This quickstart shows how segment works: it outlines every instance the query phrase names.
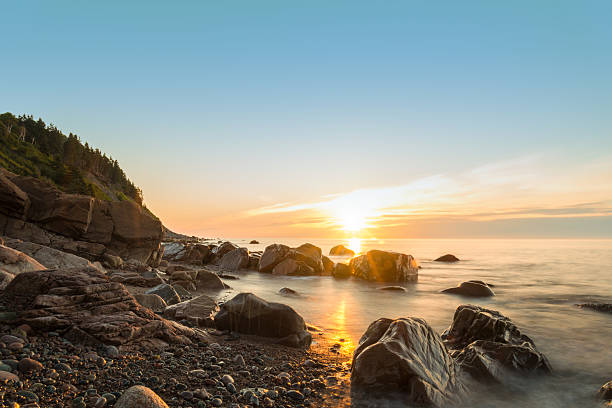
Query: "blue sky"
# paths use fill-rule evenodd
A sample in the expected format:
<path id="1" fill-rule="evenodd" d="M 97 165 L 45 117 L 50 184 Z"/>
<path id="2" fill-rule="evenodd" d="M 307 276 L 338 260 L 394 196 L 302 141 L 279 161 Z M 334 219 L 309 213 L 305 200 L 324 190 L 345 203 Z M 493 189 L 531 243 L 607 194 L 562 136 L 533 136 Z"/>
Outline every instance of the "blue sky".
<path id="1" fill-rule="evenodd" d="M 436 208 L 436 214 L 408 214 L 392 228 L 379 225 L 375 221 L 413 202 L 410 191 L 388 204 L 377 202 L 377 208 L 358 208 L 353 215 L 368 218 L 369 234 L 403 236 L 419 222 L 436 223 L 436 237 L 455 233 L 454 226 L 445 233 L 445 215 L 462 224 L 462 235 L 486 235 L 487 221 L 503 236 L 499 223 L 520 225 L 520 236 L 609 236 L 612 173 L 607 165 L 612 157 L 612 24 L 612 3 L 606 1 L 468 2 L 385 1 L 283 2 L 131 2 L 23 1 L 4 4 L 0 33 L 4 45 L 0 110 L 39 116 L 114 156 L 145 194 L 145 201 L 171 228 L 206 235 L 330 235 L 347 232 L 337 215 L 317 211 L 329 195 L 351 197 L 351 192 L 367 190 L 373 195 L 439 176 L 452 185 L 455 176 L 498 163 L 517 163 L 533 186 L 512 209 L 507 204 L 527 178 L 502 184 L 494 198 L 487 185 L 462 176 L 465 186 L 448 197 L 419 201 L 418 205 Z M 578 214 L 542 221 L 529 218 L 535 209 L 574 208 L 588 202 L 603 202 L 597 216 Z M 484 211 L 517 214 L 512 219 L 473 220 Z M 487 208 L 465 197 L 483 194 L 487 189 Z M 539 183 L 561 186 L 555 193 L 538 189 Z M 297 204 L 301 210 L 283 218 Z M 283 212 L 260 211 L 279 207 Z"/>

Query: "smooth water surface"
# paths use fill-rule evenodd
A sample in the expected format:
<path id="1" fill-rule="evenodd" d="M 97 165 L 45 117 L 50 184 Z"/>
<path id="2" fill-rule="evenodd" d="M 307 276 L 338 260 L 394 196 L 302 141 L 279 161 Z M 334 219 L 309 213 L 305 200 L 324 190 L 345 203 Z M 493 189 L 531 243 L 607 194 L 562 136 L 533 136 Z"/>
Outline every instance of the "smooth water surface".
<path id="1" fill-rule="evenodd" d="M 383 284 L 352 280 L 336 280 L 330 277 L 287 277 L 251 272 L 240 273 L 240 280 L 229 282 L 233 289 L 225 298 L 244 291 L 252 292 L 268 300 L 289 304 L 310 323 L 321 328 L 334 337 L 346 339 L 343 351 L 351 352 L 368 325 L 380 317 L 390 318 L 411 316 L 423 318 L 438 332 L 442 332 L 450 323 L 456 307 L 461 304 L 472 303 L 496 310 L 511 318 L 525 334 L 533 338 L 539 350 L 549 358 L 554 370 L 554 376 L 522 379 L 514 377 L 504 389 L 494 389 L 470 403 L 470 407 L 599 407 L 594 396 L 600 386 L 612 378 L 612 315 L 579 308 L 574 304 L 590 302 L 612 302 L 612 240 L 487 240 L 397 240 L 349 242 L 354 247 L 360 247 L 362 252 L 375 248 L 412 254 L 422 267 L 417 284 L 404 284 L 408 292 L 391 292 L 378 290 Z M 444 289 L 469 279 L 478 279 L 494 284 L 495 298 L 475 299 L 439 293 Z M 261 250 L 275 241 L 295 247 L 307 241 L 301 240 L 279 239 L 262 241 L 260 245 L 249 245 L 243 240 L 232 240 L 252 250 Z M 448 252 L 460 257 L 461 261 L 455 264 L 445 264 L 431 261 Z M 309 240 L 327 254 L 332 246 L 344 242 L 336 240 Z M 278 289 L 288 286 L 303 295 L 299 298 L 279 296 Z M 338 262 L 346 262 L 347 258 L 331 258 Z"/>

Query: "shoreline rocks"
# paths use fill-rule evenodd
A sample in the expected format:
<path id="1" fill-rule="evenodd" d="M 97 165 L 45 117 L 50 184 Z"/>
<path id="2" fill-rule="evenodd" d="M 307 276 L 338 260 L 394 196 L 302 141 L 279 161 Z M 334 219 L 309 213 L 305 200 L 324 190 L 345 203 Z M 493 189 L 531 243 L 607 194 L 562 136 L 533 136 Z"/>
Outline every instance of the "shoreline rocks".
<path id="1" fill-rule="evenodd" d="M 351 259 L 349 266 L 352 270 L 353 276 L 366 280 L 384 282 L 416 282 L 418 279 L 418 265 L 416 261 L 412 256 L 395 252 L 390 252 L 379 250 L 370 250 L 365 254 Z"/>
<path id="2" fill-rule="evenodd" d="M 355 256 L 355 252 L 352 250 L 348 248 L 343 245 L 336 245 L 330 249 L 329 254 L 331 256 L 348 256 L 352 257 Z"/>

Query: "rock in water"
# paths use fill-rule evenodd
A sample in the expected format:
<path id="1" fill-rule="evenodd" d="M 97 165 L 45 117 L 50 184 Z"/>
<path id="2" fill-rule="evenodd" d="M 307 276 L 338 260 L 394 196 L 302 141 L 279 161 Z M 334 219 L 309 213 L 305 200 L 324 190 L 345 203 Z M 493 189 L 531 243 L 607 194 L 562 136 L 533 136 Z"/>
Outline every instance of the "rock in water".
<path id="1" fill-rule="evenodd" d="M 581 308 L 585 308 L 593 310 L 600 312 L 608 313 L 612 313 L 612 304 L 608 303 L 585 303 L 583 304 L 577 304 L 577 306 Z"/>
<path id="2" fill-rule="evenodd" d="M 413 404 L 441 407 L 458 402 L 465 392 L 465 387 L 460 377 L 460 373 L 456 364 L 448 353 L 440 337 L 424 320 L 416 318 L 402 318 L 394 320 L 382 318 L 372 323 L 361 338 L 353 356 L 351 376 L 351 384 L 356 390 L 385 392 L 392 391 L 401 392 Z"/>
<path id="3" fill-rule="evenodd" d="M 598 397 L 602 400 L 605 401 L 612 402 L 612 381 L 609 381 L 601 387 L 598 393 Z"/>
<path id="4" fill-rule="evenodd" d="M 463 282 L 458 286 L 453 288 L 449 288 L 442 291 L 444 293 L 448 293 L 455 294 L 472 297 L 486 297 L 495 296 L 495 295 L 491 288 L 483 282 L 473 281 L 466 281 L 468 282 Z"/>
<path id="5" fill-rule="evenodd" d="M 324 274 L 325 276 L 329 276 L 333 274 L 335 264 L 331 259 L 326 256 L 322 256 L 322 261 L 324 270 Z"/>
<path id="6" fill-rule="evenodd" d="M 332 276 L 337 279 L 346 279 L 351 277 L 352 275 L 352 271 L 348 264 L 338 263 L 334 266 L 334 272 L 333 270 Z"/>
<path id="7" fill-rule="evenodd" d="M 287 246 L 282 244 L 273 244 L 266 247 L 260 259 L 258 268 L 260 272 L 271 272 L 276 265 L 286 258 L 289 253 L 291 249 Z"/>
<path id="8" fill-rule="evenodd" d="M 128 349 L 142 347 L 164 347 L 169 343 L 182 344 L 189 344 L 193 341 L 207 341 L 206 335 L 157 316 L 149 309 L 140 306 L 121 284 L 109 281 L 108 277 L 93 268 L 82 268 L 50 271 L 25 272 L 17 275 L 7 287 L 4 294 L 8 303 L 17 316 L 17 323 L 24 323 L 36 330 L 46 332 L 52 331 L 61 332 L 70 342 L 93 345 L 113 345 Z"/>
<path id="9" fill-rule="evenodd" d="M 230 300 L 221 305 L 220 311 L 214 317 L 215 324 L 218 329 L 235 331 L 240 333 L 257 335 L 265 337 L 276 338 L 278 343 L 294 347 L 310 347 L 311 336 L 308 332 L 303 318 L 289 306 L 283 304 L 268 302 L 250 293 L 240 293 Z"/>
<path id="10" fill-rule="evenodd" d="M 452 263 L 460 261 L 460 259 L 455 256 L 451 254 L 448 254 L 441 256 L 433 261 L 438 262 Z"/>
<path id="11" fill-rule="evenodd" d="M 303 262 L 290 258 L 286 258 L 275 266 L 272 271 L 272 275 L 295 276 L 310 276 L 316 274 L 313 268 Z"/>
<path id="12" fill-rule="evenodd" d="M 418 265 L 412 256 L 400 253 L 377 250 L 370 250 L 365 254 L 351 259 L 349 265 L 354 276 L 365 280 L 387 282 L 414 282 L 418 280 Z"/>
<path id="13" fill-rule="evenodd" d="M 379 290 L 388 291 L 406 292 L 406 288 L 399 286 L 386 286 L 378 288 Z"/>
<path id="14" fill-rule="evenodd" d="M 167 404 L 154 392 L 149 388 L 142 386 L 133 386 L 125 391 L 114 405 L 115 408 L 169 408 Z"/>
<path id="15" fill-rule="evenodd" d="M 205 269 L 197 271 L 196 281 L 198 289 L 203 290 L 221 290 L 227 288 L 227 287 L 222 281 L 220 277 L 215 273 L 211 271 Z"/>
<path id="16" fill-rule="evenodd" d="M 236 248 L 226 253 L 221 259 L 219 264 L 220 268 L 224 270 L 235 271 L 240 269 L 247 268 L 249 261 L 249 251 L 245 248 Z"/>
<path id="17" fill-rule="evenodd" d="M 355 256 L 355 252 L 351 249 L 347 248 L 343 245 L 337 245 L 333 247 L 329 250 L 329 255 L 334 256 L 348 256 L 352 257 Z"/>
<path id="18" fill-rule="evenodd" d="M 260 242 L 256 240 L 252 240 L 248 243 L 251 244 L 259 244 Z"/>
<path id="19" fill-rule="evenodd" d="M 279 289 L 279 294 L 283 296 L 295 297 L 299 297 L 300 296 L 298 292 L 292 289 L 286 287 Z"/>
<path id="20" fill-rule="evenodd" d="M 546 357 L 537 350 L 532 339 L 522 333 L 512 321 L 499 312 L 472 305 L 462 305 L 457 308 L 451 325 L 442 335 L 446 346 L 453 351 L 453 355 L 460 366 L 478 380 L 485 381 L 503 382 L 506 370 L 524 373 L 551 373 L 551 368 Z"/>

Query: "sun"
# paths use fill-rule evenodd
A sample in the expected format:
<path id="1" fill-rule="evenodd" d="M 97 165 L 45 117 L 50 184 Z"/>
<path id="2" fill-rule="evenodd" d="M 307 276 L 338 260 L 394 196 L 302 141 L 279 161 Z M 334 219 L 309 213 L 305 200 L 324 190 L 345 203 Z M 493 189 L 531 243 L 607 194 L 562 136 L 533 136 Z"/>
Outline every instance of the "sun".
<path id="1" fill-rule="evenodd" d="M 354 233 L 358 232 L 367 227 L 367 216 L 363 213 L 357 209 L 354 208 L 350 209 L 345 209 L 339 216 L 339 222 L 341 226 L 344 231 Z"/>

